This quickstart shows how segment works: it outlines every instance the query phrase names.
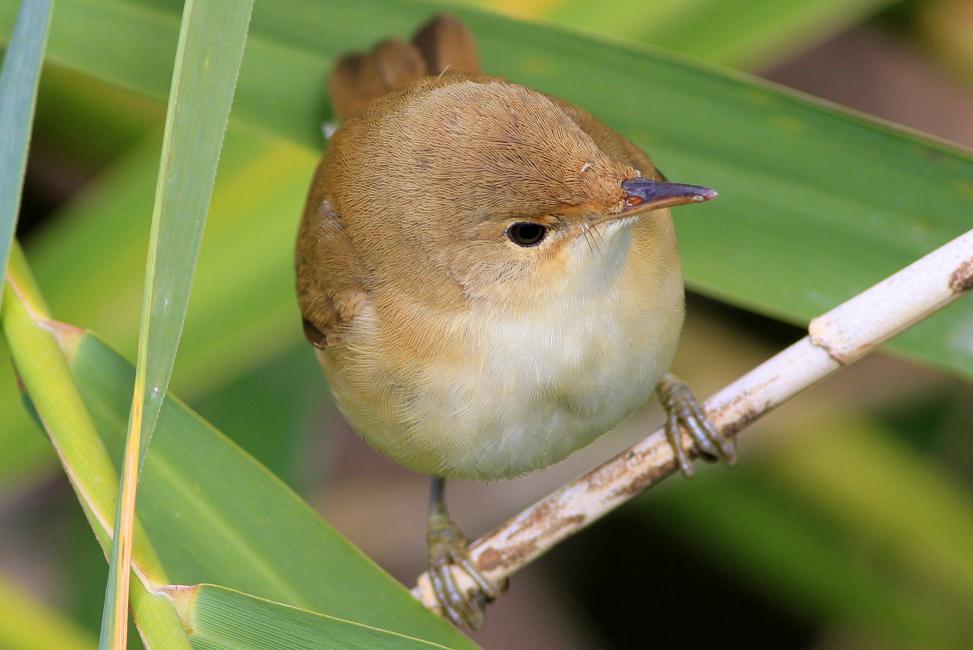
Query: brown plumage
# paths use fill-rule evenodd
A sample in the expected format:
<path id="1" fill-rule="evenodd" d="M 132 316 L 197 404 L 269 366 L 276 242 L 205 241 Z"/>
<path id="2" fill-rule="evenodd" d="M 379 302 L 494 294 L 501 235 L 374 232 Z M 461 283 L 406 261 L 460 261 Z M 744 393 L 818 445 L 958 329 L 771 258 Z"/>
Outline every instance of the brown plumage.
<path id="1" fill-rule="evenodd" d="M 620 174 L 630 179 L 636 170 L 650 178 L 661 178 L 646 154 L 582 109 L 492 76 L 478 74 L 478 60 L 469 30 L 453 17 L 444 14 L 418 30 L 413 45 L 392 38 L 377 45 L 368 55 L 349 54 L 336 63 L 331 80 L 331 95 L 336 117 L 343 122 L 374 100 L 383 99 L 338 131 L 319 167 L 307 201 L 299 239 L 297 262 L 300 306 L 316 343 L 337 340 L 338 326 L 358 312 L 364 297 L 365 273 L 343 225 L 338 202 L 366 204 L 360 212 L 369 215 L 362 225 L 380 231 L 371 235 L 380 243 L 395 225 L 370 217 L 386 210 L 386 198 L 425 190 L 442 178 L 442 193 L 425 197 L 417 212 L 419 228 L 427 214 L 454 213 L 459 208 L 475 208 L 478 213 L 541 215 L 565 208 L 570 211 L 589 207 L 591 194 L 605 199 L 601 209 L 621 206 L 624 193 L 603 173 L 623 162 L 630 166 Z M 536 154 L 531 160 L 506 160 L 500 155 L 491 166 L 465 166 L 448 154 L 461 154 L 476 126 L 484 127 L 485 147 L 504 148 L 513 132 L 528 136 L 522 143 Z M 392 115 L 403 112 L 421 112 L 433 118 L 411 124 L 422 129 L 407 133 Z M 377 248 L 387 267 L 397 267 L 396 245 L 364 244 L 362 253 Z M 402 269 L 389 275 L 419 280 L 424 271 L 407 258 Z M 458 286 L 438 286 L 422 290 L 459 297 Z M 579 170 L 588 165 L 586 171 L 572 178 L 557 177 L 564 166 Z M 545 124 L 556 130 L 554 134 L 521 128 L 525 124 Z M 505 119 L 478 125 L 491 112 Z M 578 128 L 591 139 L 577 147 Z M 354 179 L 342 181 L 348 167 L 355 167 Z M 339 198 L 341 187 L 348 187 L 347 197 Z M 452 238 L 457 232 L 441 233 Z M 593 158 L 602 164 L 596 170 Z"/>
<path id="2" fill-rule="evenodd" d="M 710 189 L 666 183 L 645 153 L 579 107 L 480 71 L 472 36 L 458 20 L 442 15 L 422 28 L 411 43 L 388 39 L 366 54 L 352 54 L 335 63 L 330 94 L 340 126 L 331 139 L 312 183 L 298 238 L 296 257 L 298 297 L 307 337 L 314 345 L 337 402 L 356 430 L 372 445 L 401 463 L 431 476 L 493 479 L 517 475 L 553 463 L 594 439 L 644 403 L 671 363 L 682 322 L 684 293 L 669 206 L 714 197 Z M 442 581 L 444 608 L 463 609 Z"/>

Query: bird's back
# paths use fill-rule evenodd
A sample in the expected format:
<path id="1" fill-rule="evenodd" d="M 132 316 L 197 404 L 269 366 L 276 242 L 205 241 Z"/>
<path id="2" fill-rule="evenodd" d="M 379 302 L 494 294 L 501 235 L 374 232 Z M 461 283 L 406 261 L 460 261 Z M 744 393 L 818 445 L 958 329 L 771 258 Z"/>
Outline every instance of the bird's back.
<path id="1" fill-rule="evenodd" d="M 334 117 L 340 123 L 345 123 L 367 106 L 418 83 L 430 83 L 431 78 L 439 77 L 442 84 L 479 76 L 480 67 L 473 36 L 464 24 L 448 14 L 442 14 L 431 20 L 418 30 L 410 43 L 390 37 L 366 53 L 354 52 L 342 56 L 333 67 L 329 88 Z M 338 180 L 323 171 L 332 146 L 321 161 L 310 188 L 298 237 L 296 256 L 297 287 L 305 334 L 309 341 L 321 350 L 338 341 L 342 331 L 367 303 L 365 272 L 338 215 L 330 204 L 331 186 Z M 448 72 L 448 79 L 441 79 Z"/>

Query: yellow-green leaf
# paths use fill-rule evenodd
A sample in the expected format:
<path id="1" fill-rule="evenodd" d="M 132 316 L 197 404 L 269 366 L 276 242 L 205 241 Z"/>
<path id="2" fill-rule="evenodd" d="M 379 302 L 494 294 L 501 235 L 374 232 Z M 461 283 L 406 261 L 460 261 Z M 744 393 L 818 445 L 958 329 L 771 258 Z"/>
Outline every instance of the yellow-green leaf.
<path id="1" fill-rule="evenodd" d="M 174 66 L 152 220 L 140 331 L 137 369 L 114 530 L 113 544 L 102 624 L 100 647 L 123 650 L 126 646 L 129 579 L 136 496 L 140 467 L 144 460 L 169 383 L 189 299 L 192 280 L 242 56 L 252 7 L 252 0 L 226 0 L 219 2 L 186 0 Z"/>
<path id="2" fill-rule="evenodd" d="M 284 648 L 291 650 L 354 650 L 442 649 L 449 647 L 353 622 L 285 605 L 214 585 L 179 587 L 169 592 L 179 609 L 193 648 L 201 650 L 232 650 L 242 648 L 253 650 L 273 650 Z"/>

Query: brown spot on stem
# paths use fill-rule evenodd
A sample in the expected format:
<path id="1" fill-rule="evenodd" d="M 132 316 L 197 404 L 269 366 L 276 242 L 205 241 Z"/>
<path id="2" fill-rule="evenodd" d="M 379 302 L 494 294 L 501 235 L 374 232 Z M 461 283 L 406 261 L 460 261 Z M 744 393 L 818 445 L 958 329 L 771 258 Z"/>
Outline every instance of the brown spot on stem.
<path id="1" fill-rule="evenodd" d="M 586 486 L 587 491 L 596 491 L 614 482 L 627 471 L 626 461 L 633 462 L 636 458 L 634 451 L 629 451 L 624 460 L 616 457 L 596 468 L 580 479 Z"/>
<path id="2" fill-rule="evenodd" d="M 653 466 L 642 472 L 633 475 L 623 484 L 616 488 L 615 493 L 616 496 L 634 497 L 658 481 L 672 473 L 676 470 L 677 464 L 674 458 L 663 464 L 657 466 Z"/>
<path id="3" fill-rule="evenodd" d="M 758 408 L 751 403 L 743 409 L 735 421 L 721 428 L 721 432 L 725 435 L 734 435 L 764 414 L 767 410 Z"/>
<path id="4" fill-rule="evenodd" d="M 950 290 L 957 294 L 968 291 L 973 288 L 973 257 L 961 263 L 950 276 L 949 285 Z"/>
<path id="5" fill-rule="evenodd" d="M 713 422 L 726 422 L 720 428 L 721 433 L 728 436 L 735 434 L 766 413 L 770 406 L 766 404 L 761 407 L 754 404 L 752 400 L 754 394 L 759 394 L 768 386 L 779 380 L 779 375 L 775 375 L 762 383 L 748 389 L 717 409 L 707 413 L 707 417 Z"/>
<path id="6" fill-rule="evenodd" d="M 585 522 L 587 518 L 581 514 L 577 514 L 558 519 L 556 528 L 559 529 L 569 527 L 574 527 Z"/>
<path id="7" fill-rule="evenodd" d="M 513 539 L 519 536 L 525 532 L 534 529 L 540 529 L 545 527 L 545 521 L 552 518 L 557 512 L 556 502 L 552 501 L 545 501 L 536 506 L 530 513 L 530 514 L 516 529 L 512 530 L 508 537 L 509 539 Z"/>
<path id="8" fill-rule="evenodd" d="M 503 548 L 489 547 L 480 553 L 477 559 L 477 567 L 484 572 L 490 572 L 509 567 L 519 567 L 536 549 L 537 545 L 535 540 L 528 540 L 527 542 Z"/>

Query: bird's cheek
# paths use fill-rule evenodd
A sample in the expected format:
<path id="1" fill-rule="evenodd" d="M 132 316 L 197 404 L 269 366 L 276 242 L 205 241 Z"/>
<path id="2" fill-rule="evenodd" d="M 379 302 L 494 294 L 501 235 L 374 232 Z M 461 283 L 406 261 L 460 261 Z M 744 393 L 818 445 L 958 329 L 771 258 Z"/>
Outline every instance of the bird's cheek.
<path id="1" fill-rule="evenodd" d="M 525 257 L 522 261 L 522 274 L 524 278 L 528 279 L 539 287 L 556 287 L 558 282 L 565 277 L 570 266 L 570 255 L 571 241 L 565 237 L 549 242 L 546 246 L 532 251 L 531 255 Z"/>

